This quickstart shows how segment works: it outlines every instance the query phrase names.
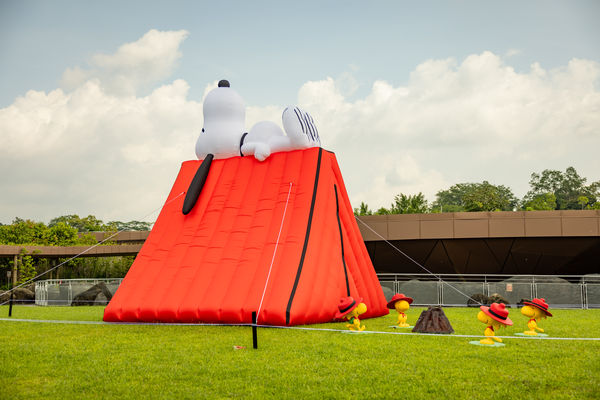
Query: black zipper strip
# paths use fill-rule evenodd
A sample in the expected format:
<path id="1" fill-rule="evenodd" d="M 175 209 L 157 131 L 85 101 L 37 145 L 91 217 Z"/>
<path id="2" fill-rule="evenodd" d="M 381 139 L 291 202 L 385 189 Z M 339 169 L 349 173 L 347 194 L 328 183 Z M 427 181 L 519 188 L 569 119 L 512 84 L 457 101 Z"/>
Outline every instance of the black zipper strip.
<path id="1" fill-rule="evenodd" d="M 289 323 L 290 317 L 290 312 L 293 301 L 300 277 L 303 266 L 308 245 L 314 211 L 314 206 L 315 206 L 317 190 L 320 172 L 322 153 L 322 148 L 319 148 L 319 152 L 318 157 L 312 198 L 310 211 L 307 224 L 307 228 L 302 252 L 296 276 L 294 283 L 286 309 L 286 325 L 290 324 Z"/>
<path id="2" fill-rule="evenodd" d="M 348 275 L 347 268 L 345 261 L 344 247 L 342 230 L 339 212 L 339 202 L 338 198 L 337 185 L 334 184 L 335 197 L 336 201 L 336 210 L 337 220 L 340 234 L 341 254 L 344 270 L 346 287 L 347 291 L 347 296 L 350 296 L 350 291 Z"/>

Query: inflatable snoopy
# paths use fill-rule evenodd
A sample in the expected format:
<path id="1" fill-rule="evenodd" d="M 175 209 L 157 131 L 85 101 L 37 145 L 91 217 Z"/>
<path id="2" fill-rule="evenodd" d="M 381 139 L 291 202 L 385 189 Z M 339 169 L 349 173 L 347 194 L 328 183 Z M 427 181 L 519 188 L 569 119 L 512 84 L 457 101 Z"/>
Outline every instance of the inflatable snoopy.
<path id="1" fill-rule="evenodd" d="M 312 117 L 297 107 L 288 107 L 283 111 L 282 120 L 285 133 L 274 123 L 270 121 L 262 121 L 255 124 L 249 131 L 245 132 L 245 106 L 242 99 L 230 86 L 229 81 L 221 80 L 216 88 L 208 93 L 203 104 L 204 126 L 196 143 L 196 154 L 198 158 L 204 160 L 210 153 L 216 159 L 253 155 L 258 161 L 263 161 L 273 153 L 321 146 L 320 138 Z"/>
<path id="2" fill-rule="evenodd" d="M 186 215 L 192 210 L 198 198 L 208 174 L 213 158 L 221 159 L 239 156 L 248 156 L 253 155 L 258 161 L 263 161 L 273 153 L 321 146 L 318 132 L 311 116 L 297 107 L 287 107 L 282 114 L 282 120 L 285 133 L 275 123 L 268 121 L 257 122 L 247 133 L 245 129 L 245 106 L 242 99 L 230 86 L 228 80 L 221 80 L 216 88 L 208 93 L 203 103 L 204 125 L 196 144 L 195 151 L 198 159 L 203 160 L 190 184 L 183 203 L 182 213 Z"/>

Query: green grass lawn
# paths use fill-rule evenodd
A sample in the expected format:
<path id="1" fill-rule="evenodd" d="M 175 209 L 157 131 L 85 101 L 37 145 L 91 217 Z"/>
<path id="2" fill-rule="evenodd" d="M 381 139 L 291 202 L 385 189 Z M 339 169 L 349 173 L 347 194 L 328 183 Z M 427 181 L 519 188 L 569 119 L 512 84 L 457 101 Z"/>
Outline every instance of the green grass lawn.
<path id="1" fill-rule="evenodd" d="M 253 350 L 250 327 L 98 325 L 82 325 L 0 321 L 0 399 L 139 398 L 330 398 L 493 399 L 567 399 L 600 398 L 600 342 L 517 339 L 505 339 L 506 347 L 486 348 L 468 344 L 473 338 L 406 335 L 352 334 L 281 329 L 259 329 L 259 350 Z M 552 310 L 554 316 L 539 323 L 551 337 L 600 337 L 600 310 Z M 12 318 L 32 319 L 101 320 L 103 307 L 49 307 L 15 306 Z M 476 319 L 478 309 L 446 308 L 445 311 L 457 334 L 482 335 L 485 326 Z M 391 314 L 385 317 L 363 321 L 368 330 L 391 332 L 397 315 Z M 526 329 L 526 319 L 515 309 L 509 310 L 515 326 L 497 333 L 505 337 Z M 413 325 L 423 308 L 413 307 L 406 313 Z M 344 323 L 311 326 L 344 330 Z M 7 317 L 9 307 L 1 306 L 0 317 Z M 233 346 L 247 346 L 242 350 L 234 350 Z"/>

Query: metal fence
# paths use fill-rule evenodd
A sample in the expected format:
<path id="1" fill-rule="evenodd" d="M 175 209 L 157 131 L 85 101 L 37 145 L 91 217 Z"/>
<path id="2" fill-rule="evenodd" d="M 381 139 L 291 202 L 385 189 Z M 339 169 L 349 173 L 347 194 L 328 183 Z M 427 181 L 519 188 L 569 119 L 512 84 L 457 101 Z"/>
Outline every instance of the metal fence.
<path id="1" fill-rule="evenodd" d="M 416 305 L 466 306 L 470 297 L 478 294 L 486 296 L 498 295 L 507 300 L 510 305 L 517 305 L 522 299 L 543 298 L 554 308 L 600 308 L 600 275 L 519 275 L 515 276 L 499 275 L 466 275 L 444 274 L 435 276 L 428 274 L 377 274 L 387 298 L 390 293 L 403 293 L 413 298 Z"/>
<path id="2" fill-rule="evenodd" d="M 123 279 L 119 278 L 112 278 L 110 279 L 60 279 L 44 280 L 35 282 L 35 304 L 38 305 L 49 306 L 47 305 L 58 306 L 63 305 L 68 306 L 72 304 L 73 300 L 77 295 L 82 293 L 100 283 L 104 283 L 111 294 L 114 294 Z M 92 302 L 99 304 L 107 304 L 107 298 L 101 291 Z"/>
<path id="3" fill-rule="evenodd" d="M 507 300 L 510 305 L 517 305 L 522 299 L 543 298 L 554 308 L 600 308 L 600 275 L 519 275 L 515 276 L 499 275 L 466 275 L 444 274 L 435 276 L 428 274 L 377 274 L 387 298 L 396 293 L 403 293 L 413 298 L 416 305 L 466 306 L 469 298 L 478 294 L 487 296 L 498 295 Z M 35 305 L 70 305 L 76 296 L 103 281 L 111 295 L 115 293 L 122 280 L 114 277 L 114 279 L 61 279 L 37 281 L 35 287 Z M 107 304 L 106 297 L 100 292 L 93 302 L 99 304 Z"/>

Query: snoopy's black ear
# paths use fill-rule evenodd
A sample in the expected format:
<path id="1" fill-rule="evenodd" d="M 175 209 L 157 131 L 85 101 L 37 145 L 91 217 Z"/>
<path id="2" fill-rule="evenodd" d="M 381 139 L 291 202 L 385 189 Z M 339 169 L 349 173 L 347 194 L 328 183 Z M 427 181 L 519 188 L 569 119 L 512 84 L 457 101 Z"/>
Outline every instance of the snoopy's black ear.
<path id="1" fill-rule="evenodd" d="M 200 165 L 197 170 L 191 182 L 186 194 L 183 205 L 182 209 L 182 213 L 186 215 L 192 210 L 202 190 L 204 184 L 207 178 L 210 168 L 211 163 L 213 159 L 213 154 L 207 154 L 205 158 Z"/>
<path id="2" fill-rule="evenodd" d="M 230 87 L 230 85 L 229 81 L 225 80 L 220 80 L 218 84 L 218 87 Z"/>

